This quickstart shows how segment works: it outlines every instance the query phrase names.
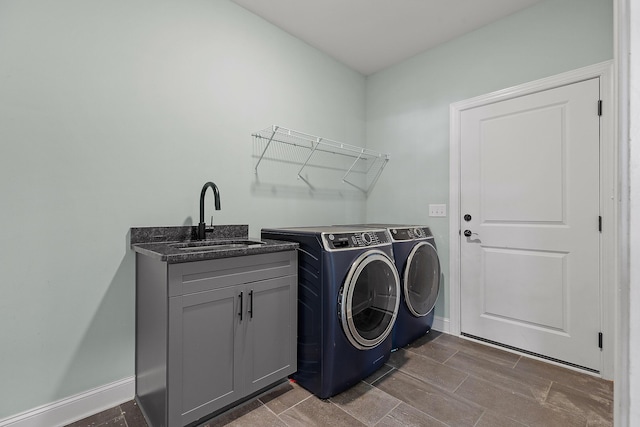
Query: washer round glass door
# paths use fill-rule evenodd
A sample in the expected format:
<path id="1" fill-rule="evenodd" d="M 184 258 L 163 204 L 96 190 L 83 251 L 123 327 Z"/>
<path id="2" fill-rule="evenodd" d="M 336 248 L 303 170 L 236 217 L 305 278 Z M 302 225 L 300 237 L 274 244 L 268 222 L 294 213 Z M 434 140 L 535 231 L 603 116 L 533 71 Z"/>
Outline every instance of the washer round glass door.
<path id="1" fill-rule="evenodd" d="M 406 304 L 409 310 L 414 316 L 418 317 L 427 316 L 435 306 L 439 291 L 440 285 L 440 277 L 441 273 L 439 260 L 436 249 L 432 245 L 427 242 L 420 242 L 414 246 L 407 258 L 403 279 L 403 289 Z"/>
<path id="2" fill-rule="evenodd" d="M 371 250 L 358 257 L 351 267 L 341 290 L 339 300 L 339 312 L 343 329 L 350 342 L 357 348 L 363 350 L 370 349 L 381 343 L 391 332 L 398 312 L 400 291 L 400 282 L 398 273 L 393 262 L 383 252 L 376 250 Z"/>

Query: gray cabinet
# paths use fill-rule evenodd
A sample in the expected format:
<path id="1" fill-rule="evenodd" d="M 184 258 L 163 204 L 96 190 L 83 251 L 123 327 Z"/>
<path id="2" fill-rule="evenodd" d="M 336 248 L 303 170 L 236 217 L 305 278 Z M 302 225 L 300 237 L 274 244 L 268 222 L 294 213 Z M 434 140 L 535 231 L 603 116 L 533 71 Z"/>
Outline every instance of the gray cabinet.
<path id="1" fill-rule="evenodd" d="M 184 426 L 247 397 L 285 378 L 296 370 L 297 286 L 297 260 L 295 250 L 232 258 L 176 264 L 166 264 L 137 254 L 137 289 L 136 396 L 143 412 L 153 427 Z M 165 298 L 154 295 L 147 299 L 148 294 L 166 288 Z M 164 307 L 148 307 L 149 303 L 157 306 L 162 298 Z"/>

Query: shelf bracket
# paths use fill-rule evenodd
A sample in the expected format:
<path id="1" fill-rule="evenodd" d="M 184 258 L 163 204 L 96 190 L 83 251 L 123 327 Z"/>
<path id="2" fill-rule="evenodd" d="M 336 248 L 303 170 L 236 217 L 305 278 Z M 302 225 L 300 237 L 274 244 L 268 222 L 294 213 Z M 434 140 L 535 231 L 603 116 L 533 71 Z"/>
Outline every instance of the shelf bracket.
<path id="1" fill-rule="evenodd" d="M 346 183 L 365 192 L 366 193 L 367 191 L 361 188 L 348 180 L 347 181 L 347 176 L 350 174 L 354 167 L 360 159 L 361 159 L 364 152 L 364 150 L 365 149 L 361 150 L 359 154 L 344 175 L 342 179 L 342 183 Z"/>
<path id="2" fill-rule="evenodd" d="M 345 181 L 346 177 L 350 174 L 353 168 L 362 157 L 364 150 L 362 150 L 352 164 L 343 177 L 343 181 Z"/>
<path id="3" fill-rule="evenodd" d="M 381 154 L 378 157 L 373 159 L 366 172 L 368 174 L 379 160 L 381 163 L 376 173 L 373 177 L 370 183 L 366 188 L 362 188 L 346 179 L 358 160 L 355 161 L 344 176 L 342 182 L 350 185 L 368 195 L 369 191 L 374 185 L 381 174 L 388 161 L 388 157 L 383 158 Z"/>
<path id="4" fill-rule="evenodd" d="M 302 179 L 303 181 L 308 182 L 301 175 L 301 174 L 303 170 L 307 165 L 317 148 L 320 144 L 322 140 L 322 138 L 317 138 L 315 142 L 315 144 L 312 148 L 304 163 L 300 169 L 299 170 L 297 174 L 298 179 Z"/>
<path id="5" fill-rule="evenodd" d="M 257 176 L 258 172 L 258 167 L 271 143 L 278 129 L 278 126 L 274 125 L 272 133 L 262 153 L 255 166 L 254 172 Z"/>

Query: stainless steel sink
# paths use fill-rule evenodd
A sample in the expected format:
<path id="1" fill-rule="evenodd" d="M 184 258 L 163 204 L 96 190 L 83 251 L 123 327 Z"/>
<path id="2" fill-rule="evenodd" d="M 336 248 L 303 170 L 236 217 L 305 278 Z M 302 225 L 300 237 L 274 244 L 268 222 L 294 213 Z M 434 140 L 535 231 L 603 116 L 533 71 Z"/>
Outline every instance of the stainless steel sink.
<path id="1" fill-rule="evenodd" d="M 245 248 L 260 246 L 266 242 L 249 240 L 232 240 L 210 241 L 198 241 L 179 243 L 171 244 L 171 246 L 180 250 L 189 251 L 200 251 L 223 250 Z"/>

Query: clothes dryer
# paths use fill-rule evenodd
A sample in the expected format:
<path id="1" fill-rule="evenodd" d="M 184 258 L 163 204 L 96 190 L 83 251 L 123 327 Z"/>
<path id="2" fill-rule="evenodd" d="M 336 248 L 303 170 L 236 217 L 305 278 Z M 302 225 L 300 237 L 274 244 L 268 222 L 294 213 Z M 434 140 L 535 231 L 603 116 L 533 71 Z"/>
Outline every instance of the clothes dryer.
<path id="1" fill-rule="evenodd" d="M 417 226 L 415 227 L 390 227 L 389 230 L 393 243 L 395 262 L 401 277 L 402 289 L 400 307 L 393 333 L 392 344 L 394 349 L 404 347 L 429 332 L 433 324 L 434 316 L 434 309 L 439 293 L 441 281 L 441 269 L 433 234 L 428 227 Z"/>
<path id="2" fill-rule="evenodd" d="M 348 225 L 338 226 L 347 228 L 360 227 L 366 229 L 374 227 L 382 227 L 388 230 L 392 241 L 395 264 L 401 278 L 401 299 L 398 313 L 392 335 L 392 345 L 394 349 L 404 347 L 430 331 L 433 324 L 434 316 L 433 310 L 440 290 L 441 276 L 440 264 L 434 237 L 429 227 L 391 224 L 377 224 Z"/>
<path id="3" fill-rule="evenodd" d="M 297 242 L 300 246 L 298 250 L 298 371 L 292 376 L 299 384 L 320 398 L 327 398 L 341 392 L 365 378 L 383 365 L 390 355 L 392 347 L 392 333 L 401 298 L 400 279 L 393 260 L 391 239 L 387 230 L 382 228 L 352 230 L 342 227 L 319 226 L 275 229 L 262 229 L 262 238 Z"/>

